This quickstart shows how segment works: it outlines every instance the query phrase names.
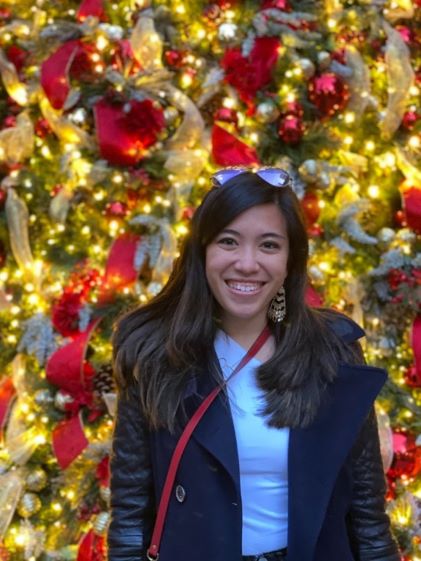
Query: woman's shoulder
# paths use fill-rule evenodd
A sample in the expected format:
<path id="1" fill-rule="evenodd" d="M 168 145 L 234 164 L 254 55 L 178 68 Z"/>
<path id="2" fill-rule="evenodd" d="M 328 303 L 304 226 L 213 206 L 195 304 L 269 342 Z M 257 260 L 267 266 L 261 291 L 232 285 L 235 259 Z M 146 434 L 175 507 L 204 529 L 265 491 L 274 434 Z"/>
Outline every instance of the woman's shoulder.
<path id="1" fill-rule="evenodd" d="M 337 310 L 330 308 L 319 308 L 317 312 L 324 324 L 330 329 L 345 343 L 351 343 L 365 336 L 365 333 L 361 326 L 352 319 Z"/>

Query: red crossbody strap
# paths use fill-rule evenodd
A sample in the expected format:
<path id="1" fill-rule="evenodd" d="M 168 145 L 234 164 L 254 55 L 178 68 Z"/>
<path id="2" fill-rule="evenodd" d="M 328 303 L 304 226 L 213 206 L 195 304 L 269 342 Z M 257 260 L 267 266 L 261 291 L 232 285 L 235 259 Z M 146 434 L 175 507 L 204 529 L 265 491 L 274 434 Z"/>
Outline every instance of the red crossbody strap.
<path id="1" fill-rule="evenodd" d="M 203 401 L 190 419 L 178 441 L 171 459 L 159 504 L 150 546 L 147 551 L 147 558 L 151 561 L 157 560 L 159 556 L 159 548 L 170 498 L 178 467 L 187 444 L 194 430 L 206 411 L 215 399 L 226 383 L 230 379 L 244 367 L 258 352 L 267 340 L 271 333 L 269 327 L 266 326 L 225 382 L 225 384 L 216 387 Z"/>

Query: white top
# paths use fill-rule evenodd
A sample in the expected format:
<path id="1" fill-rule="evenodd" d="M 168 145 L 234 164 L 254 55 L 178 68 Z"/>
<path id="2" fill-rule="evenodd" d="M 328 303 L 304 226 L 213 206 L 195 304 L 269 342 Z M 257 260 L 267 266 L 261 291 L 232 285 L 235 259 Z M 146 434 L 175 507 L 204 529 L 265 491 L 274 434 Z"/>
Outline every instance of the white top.
<path id="1" fill-rule="evenodd" d="M 287 547 L 287 538 L 288 520 L 287 515 L 288 493 L 287 454 L 288 450 L 289 428 L 277 429 L 267 426 L 264 416 L 260 412 L 264 404 L 263 392 L 257 385 L 255 374 L 257 367 L 261 364 L 258 359 L 254 358 L 228 382 L 228 394 L 235 431 L 239 458 L 243 524 L 242 533 L 242 555 L 254 555 Z M 218 331 L 215 341 L 215 348 L 225 380 L 229 376 L 246 352 L 239 344 L 222 331 Z"/>

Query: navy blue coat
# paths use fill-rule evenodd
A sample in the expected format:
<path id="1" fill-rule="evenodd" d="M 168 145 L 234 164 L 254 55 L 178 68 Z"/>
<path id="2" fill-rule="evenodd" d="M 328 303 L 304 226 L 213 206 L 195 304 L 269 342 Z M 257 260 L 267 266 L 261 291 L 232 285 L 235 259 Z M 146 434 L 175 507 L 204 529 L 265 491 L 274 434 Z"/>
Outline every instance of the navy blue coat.
<path id="1" fill-rule="evenodd" d="M 288 561 L 399 561 L 399 555 L 389 530 L 389 522 L 383 508 L 384 480 L 372 404 L 386 379 L 385 371 L 374 367 L 342 364 L 315 421 L 307 428 L 291 429 L 288 454 L 289 485 L 288 540 Z M 234 428 L 227 398 L 221 395 L 209 409 L 192 436 L 181 461 L 170 503 L 160 550 L 160 561 L 241 561 L 242 519 L 239 468 Z M 149 432 L 140 414 L 137 399 L 134 391 L 130 397 L 120 397 L 113 445 L 112 466 L 112 517 L 108 537 L 109 561 L 137 561 L 145 559 L 145 548 L 149 544 L 151 525 L 177 438 L 166 431 Z M 202 378 L 186 394 L 187 409 L 193 412 L 200 402 L 199 396 L 207 395 L 214 385 L 210 379 Z M 364 334 L 353 322 L 341 322 L 341 336 L 349 343 Z"/>

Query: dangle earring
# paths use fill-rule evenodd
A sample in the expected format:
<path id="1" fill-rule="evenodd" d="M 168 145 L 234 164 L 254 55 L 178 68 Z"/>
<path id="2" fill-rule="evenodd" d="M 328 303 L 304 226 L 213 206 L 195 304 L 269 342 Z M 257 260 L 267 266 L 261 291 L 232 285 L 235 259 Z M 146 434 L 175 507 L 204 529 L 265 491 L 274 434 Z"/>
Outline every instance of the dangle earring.
<path id="1" fill-rule="evenodd" d="M 283 286 L 278 290 L 275 296 L 272 300 L 268 310 L 268 318 L 275 323 L 279 323 L 285 318 L 286 314 L 286 307 L 285 290 Z"/>

